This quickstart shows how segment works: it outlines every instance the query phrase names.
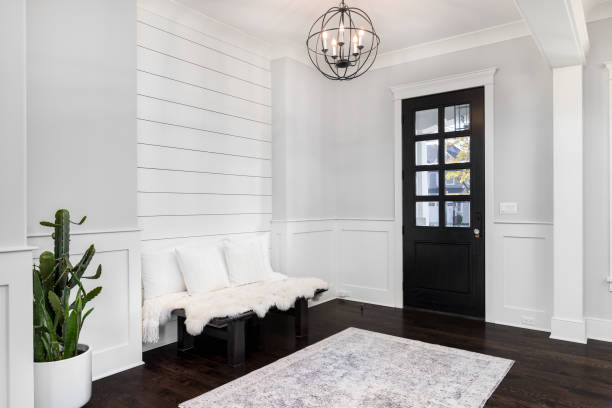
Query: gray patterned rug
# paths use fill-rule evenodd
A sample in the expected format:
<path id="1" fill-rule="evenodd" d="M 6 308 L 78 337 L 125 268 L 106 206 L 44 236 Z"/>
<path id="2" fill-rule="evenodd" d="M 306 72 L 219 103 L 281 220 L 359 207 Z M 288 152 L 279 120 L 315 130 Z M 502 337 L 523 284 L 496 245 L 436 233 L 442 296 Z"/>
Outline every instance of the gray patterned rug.
<path id="1" fill-rule="evenodd" d="M 207 408 L 211 407 L 252 408 L 288 407 L 295 408 L 326 407 L 344 408 L 359 407 L 384 407 L 439 408 L 482 407 L 512 366 L 513 361 L 481 354 L 411 340 L 354 328 L 350 328 L 200 396 L 181 404 L 179 408 Z"/>

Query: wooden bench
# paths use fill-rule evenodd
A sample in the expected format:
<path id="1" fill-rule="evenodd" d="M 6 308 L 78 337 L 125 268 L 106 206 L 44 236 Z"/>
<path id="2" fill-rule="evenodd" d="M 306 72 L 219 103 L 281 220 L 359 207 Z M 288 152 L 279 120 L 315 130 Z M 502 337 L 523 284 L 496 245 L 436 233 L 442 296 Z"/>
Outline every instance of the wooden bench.
<path id="1" fill-rule="evenodd" d="M 246 323 L 252 319 L 257 319 L 257 315 L 253 311 L 249 311 L 236 316 L 215 318 L 208 323 L 200 335 L 206 335 L 227 341 L 227 358 L 228 362 L 231 366 L 236 367 L 244 364 L 246 352 Z M 295 328 L 295 335 L 299 338 L 308 336 L 308 299 L 301 297 L 296 299 L 294 307 L 286 311 L 278 311 L 280 312 L 294 316 Z M 193 349 L 195 342 L 195 337 L 187 333 L 185 325 L 185 321 L 186 317 L 184 309 L 177 309 L 172 313 L 177 316 L 178 352 L 184 352 Z M 315 297 L 326 290 L 320 289 L 315 292 Z"/>

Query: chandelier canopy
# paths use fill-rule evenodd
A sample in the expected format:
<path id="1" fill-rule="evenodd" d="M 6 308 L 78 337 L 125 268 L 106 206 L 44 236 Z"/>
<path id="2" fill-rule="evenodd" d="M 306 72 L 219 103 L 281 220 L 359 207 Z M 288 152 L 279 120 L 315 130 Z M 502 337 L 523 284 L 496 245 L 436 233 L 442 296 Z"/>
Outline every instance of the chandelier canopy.
<path id="1" fill-rule="evenodd" d="M 313 23 L 307 38 L 306 43 L 310 59 L 316 68 L 326 77 L 333 80 L 349 80 L 359 77 L 371 67 L 377 56 L 380 39 L 376 33 L 370 18 L 364 11 L 358 8 L 348 6 L 341 0 L 340 5 L 329 9 Z"/>

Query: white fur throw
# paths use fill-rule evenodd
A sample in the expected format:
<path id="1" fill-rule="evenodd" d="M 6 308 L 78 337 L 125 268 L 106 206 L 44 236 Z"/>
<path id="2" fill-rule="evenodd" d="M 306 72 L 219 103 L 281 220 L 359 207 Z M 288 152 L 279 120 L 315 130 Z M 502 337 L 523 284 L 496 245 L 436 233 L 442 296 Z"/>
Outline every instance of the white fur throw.
<path id="1" fill-rule="evenodd" d="M 319 278 L 289 278 L 280 280 L 257 282 L 245 285 L 232 287 L 206 293 L 195 294 L 191 296 L 186 292 L 170 294 L 150 299 L 144 301 L 143 310 L 143 343 L 156 343 L 159 339 L 159 325 L 164 324 L 169 320 L 173 309 L 184 309 L 186 316 L 185 324 L 188 333 L 192 335 L 200 335 L 203 329 L 212 319 L 229 316 L 235 316 L 248 311 L 254 311 L 260 318 L 264 317 L 270 308 L 276 307 L 280 310 L 287 310 L 294 306 L 296 299 L 301 297 L 312 298 L 318 289 L 328 289 L 328 284 Z"/>

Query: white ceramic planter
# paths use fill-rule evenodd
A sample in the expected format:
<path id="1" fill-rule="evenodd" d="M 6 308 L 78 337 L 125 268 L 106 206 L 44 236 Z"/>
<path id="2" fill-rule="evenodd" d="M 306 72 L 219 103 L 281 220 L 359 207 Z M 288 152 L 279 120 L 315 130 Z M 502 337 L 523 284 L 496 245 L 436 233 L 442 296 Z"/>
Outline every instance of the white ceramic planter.
<path id="1" fill-rule="evenodd" d="M 91 357 L 91 351 L 88 346 L 79 344 L 78 349 L 81 353 L 75 357 L 69 359 L 52 362 L 34 362 L 35 398 L 35 408 L 80 408 L 88 402 L 91 396 L 92 382 Z"/>

